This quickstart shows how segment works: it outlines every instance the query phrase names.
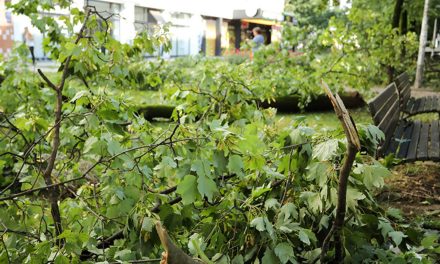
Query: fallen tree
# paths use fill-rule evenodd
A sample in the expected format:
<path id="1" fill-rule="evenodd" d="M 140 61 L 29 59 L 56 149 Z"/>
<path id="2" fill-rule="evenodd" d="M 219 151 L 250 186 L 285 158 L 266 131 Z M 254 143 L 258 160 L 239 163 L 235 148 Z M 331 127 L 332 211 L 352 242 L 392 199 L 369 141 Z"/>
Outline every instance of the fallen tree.
<path id="1" fill-rule="evenodd" d="M 284 96 L 275 98 L 275 100 L 270 102 L 264 101 L 257 101 L 258 105 L 264 108 L 270 108 L 268 107 L 276 108 L 279 112 L 288 113 L 298 113 L 302 111 L 311 112 L 316 112 L 329 111 L 333 110 L 332 105 L 325 94 L 321 94 L 316 97 L 302 109 L 299 105 L 300 101 L 300 97 L 295 95 Z M 152 120 L 155 118 L 170 118 L 174 110 L 175 106 L 169 105 L 148 105 L 139 108 L 138 112 L 144 116 L 148 120 Z M 346 92 L 340 95 L 340 97 L 345 106 L 349 109 L 359 108 L 365 106 L 365 102 L 361 94 L 355 91 L 349 91 L 351 92 Z"/>

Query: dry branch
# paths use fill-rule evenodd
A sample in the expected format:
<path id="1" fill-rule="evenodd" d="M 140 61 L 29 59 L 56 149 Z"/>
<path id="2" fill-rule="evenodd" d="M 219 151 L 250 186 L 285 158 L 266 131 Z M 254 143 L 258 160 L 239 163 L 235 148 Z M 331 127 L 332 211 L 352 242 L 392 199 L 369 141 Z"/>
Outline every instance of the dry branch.
<path id="1" fill-rule="evenodd" d="M 338 117 L 343 127 L 347 140 L 348 145 L 343 165 L 340 171 L 338 189 L 338 199 L 336 211 L 336 216 L 332 226 L 322 245 L 321 258 L 321 263 L 325 263 L 325 259 L 331 238 L 334 237 L 335 251 L 335 261 L 339 263 L 343 262 L 343 256 L 344 248 L 341 236 L 342 229 L 345 221 L 346 207 L 346 198 L 348 179 L 356 154 L 360 149 L 360 142 L 357 130 L 353 121 L 342 101 L 338 95 L 334 96 L 326 83 L 322 81 L 323 87 L 332 104 L 336 114 Z"/>
<path id="2" fill-rule="evenodd" d="M 163 264 L 198 264 L 203 263 L 202 261 L 193 259 L 184 252 L 173 243 L 166 230 L 162 226 L 160 222 L 156 222 L 156 230 L 159 236 L 161 243 L 165 250 L 165 251 L 162 255 L 162 259 L 160 263 Z"/>

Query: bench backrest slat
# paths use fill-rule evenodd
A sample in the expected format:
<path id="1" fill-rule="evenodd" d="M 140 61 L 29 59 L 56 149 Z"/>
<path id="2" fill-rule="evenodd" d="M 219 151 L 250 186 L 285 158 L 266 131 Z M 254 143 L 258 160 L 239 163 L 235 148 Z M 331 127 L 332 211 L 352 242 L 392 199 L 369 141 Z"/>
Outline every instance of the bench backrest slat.
<path id="1" fill-rule="evenodd" d="M 398 122 L 400 114 L 400 105 L 398 91 L 394 82 L 386 87 L 384 91 L 377 96 L 368 103 L 375 125 L 379 127 L 383 131 L 385 135 L 385 142 L 389 141 Z"/>
<path id="2" fill-rule="evenodd" d="M 398 91 L 400 95 L 401 105 L 402 107 L 406 106 L 408 101 L 411 96 L 411 86 L 409 78 L 409 75 L 405 72 L 401 74 L 395 80 Z"/>
<path id="3" fill-rule="evenodd" d="M 377 126 L 382 121 L 389 111 L 396 111 L 396 109 L 392 109 L 397 107 L 394 103 L 399 101 L 399 97 L 394 82 L 386 87 L 384 91 L 382 92 L 368 103 L 374 121 Z M 399 110 L 401 109 L 397 109 L 397 112 Z M 397 108 L 399 108 L 398 104 Z"/>

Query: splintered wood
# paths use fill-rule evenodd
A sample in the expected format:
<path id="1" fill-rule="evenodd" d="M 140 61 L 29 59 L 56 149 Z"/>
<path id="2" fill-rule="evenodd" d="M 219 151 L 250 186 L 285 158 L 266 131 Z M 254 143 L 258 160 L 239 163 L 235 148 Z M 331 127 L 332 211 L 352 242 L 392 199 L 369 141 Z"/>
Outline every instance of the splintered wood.
<path id="1" fill-rule="evenodd" d="M 164 229 L 159 221 L 156 224 L 156 230 L 159 236 L 161 243 L 165 250 L 162 254 L 162 258 L 159 264 L 200 264 L 204 262 L 194 259 L 189 256 L 181 249 L 176 246 L 172 241 L 167 232 L 165 228 Z"/>
<path id="2" fill-rule="evenodd" d="M 322 85 L 327 95 L 331 102 L 338 117 L 341 121 L 346 135 L 350 135 L 346 138 L 359 150 L 361 149 L 358 133 L 355 125 L 349 113 L 338 94 L 334 96 L 326 83 L 322 80 Z"/>

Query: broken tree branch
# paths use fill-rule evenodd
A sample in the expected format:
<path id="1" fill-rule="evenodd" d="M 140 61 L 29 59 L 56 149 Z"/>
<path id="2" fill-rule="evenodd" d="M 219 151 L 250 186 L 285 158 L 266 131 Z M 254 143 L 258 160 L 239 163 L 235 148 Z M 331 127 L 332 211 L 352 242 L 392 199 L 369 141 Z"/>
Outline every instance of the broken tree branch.
<path id="1" fill-rule="evenodd" d="M 344 249 L 341 236 L 343 226 L 345 221 L 346 207 L 346 198 L 348 179 L 356 154 L 360 149 L 360 140 L 354 123 L 352 119 L 339 96 L 336 93 L 335 97 L 326 83 L 322 80 L 322 85 L 333 106 L 334 110 L 342 125 L 347 139 L 347 144 L 348 144 L 344 162 L 339 175 L 338 195 L 338 199 L 336 211 L 336 216 L 332 226 L 329 232 L 323 241 L 321 254 L 320 258 L 322 263 L 325 263 L 325 259 L 331 238 L 334 237 L 335 251 L 335 262 L 340 263 L 343 261 Z"/>
<path id="2" fill-rule="evenodd" d="M 161 243 L 165 250 L 162 254 L 162 259 L 160 263 L 163 264 L 197 264 L 204 263 L 199 260 L 196 260 L 192 258 L 184 252 L 173 243 L 166 230 L 162 226 L 160 222 L 156 222 L 156 230 L 159 236 Z"/>

